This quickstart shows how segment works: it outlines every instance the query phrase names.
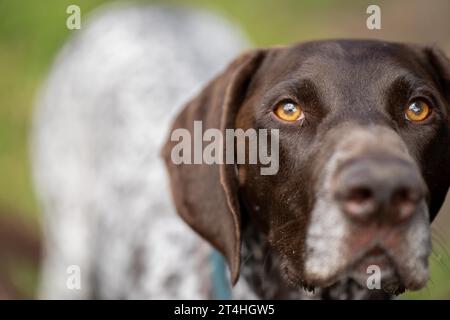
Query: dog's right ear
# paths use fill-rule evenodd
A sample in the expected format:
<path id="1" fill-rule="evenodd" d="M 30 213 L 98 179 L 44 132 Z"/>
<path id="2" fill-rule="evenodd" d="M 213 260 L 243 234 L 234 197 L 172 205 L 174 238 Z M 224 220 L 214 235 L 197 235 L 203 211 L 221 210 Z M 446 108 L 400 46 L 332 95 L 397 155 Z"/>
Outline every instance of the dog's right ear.
<path id="1" fill-rule="evenodd" d="M 173 154 L 174 148 L 179 142 L 180 136 L 173 135 L 177 128 L 190 137 L 190 147 L 183 156 L 194 157 L 194 140 L 202 139 L 203 132 L 194 132 L 194 121 L 201 121 L 203 131 L 213 128 L 219 131 L 224 138 L 226 129 L 234 129 L 235 117 L 246 95 L 248 86 L 253 76 L 266 55 L 267 50 L 253 50 L 239 56 L 227 67 L 225 71 L 215 78 L 202 90 L 198 96 L 188 103 L 177 117 L 171 129 L 171 137 L 166 143 L 162 151 L 165 162 L 169 173 L 172 193 L 178 214 L 198 233 L 208 241 L 226 257 L 230 268 L 232 284 L 236 283 L 239 275 L 240 259 L 240 211 L 237 191 L 238 187 L 234 164 L 198 164 L 174 163 Z M 225 144 L 223 139 L 223 155 L 225 155 Z"/>

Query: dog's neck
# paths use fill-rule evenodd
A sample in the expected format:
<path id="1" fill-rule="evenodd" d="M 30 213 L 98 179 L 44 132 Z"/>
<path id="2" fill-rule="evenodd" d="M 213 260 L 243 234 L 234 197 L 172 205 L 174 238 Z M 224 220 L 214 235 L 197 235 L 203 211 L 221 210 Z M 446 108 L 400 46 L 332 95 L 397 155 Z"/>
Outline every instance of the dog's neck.
<path id="1" fill-rule="evenodd" d="M 254 295 L 261 299 L 337 299 L 341 300 L 354 299 L 387 299 L 392 298 L 392 296 L 378 290 L 371 290 L 361 287 L 351 280 L 342 280 L 335 284 L 327 288 L 317 288 L 313 290 L 305 289 L 301 287 L 292 287 L 287 284 L 280 270 L 280 259 L 277 253 L 270 247 L 266 238 L 257 228 L 254 224 L 248 224 L 243 231 L 242 250 L 241 255 L 242 259 L 241 268 L 241 281 L 245 281 L 248 287 L 253 291 Z"/>

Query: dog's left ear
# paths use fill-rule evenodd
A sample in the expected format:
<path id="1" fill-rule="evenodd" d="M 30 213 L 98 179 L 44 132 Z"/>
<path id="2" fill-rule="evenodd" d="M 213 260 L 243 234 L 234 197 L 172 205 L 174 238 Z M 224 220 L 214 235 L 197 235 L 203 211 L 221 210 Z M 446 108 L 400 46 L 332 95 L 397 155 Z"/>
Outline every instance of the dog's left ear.
<path id="1" fill-rule="evenodd" d="M 234 129 L 236 115 L 246 95 L 248 87 L 254 74 L 263 60 L 267 50 L 252 50 L 238 57 L 219 75 L 214 79 L 193 99 L 188 103 L 177 117 L 171 129 L 171 136 L 164 146 L 162 152 L 170 178 L 170 183 L 173 197 L 178 214 L 199 234 L 224 255 L 228 262 L 231 273 L 231 280 L 234 285 L 239 277 L 241 234 L 239 201 L 237 191 L 238 187 L 234 164 L 207 164 L 197 160 L 190 164 L 174 162 L 173 152 L 180 143 L 181 136 L 187 136 L 190 143 L 188 150 L 183 149 L 181 157 L 195 158 L 195 150 L 194 146 L 200 139 L 200 145 L 204 147 L 203 138 L 203 132 L 197 132 L 194 121 L 200 121 L 203 130 L 212 129 L 222 135 L 223 155 L 225 155 L 225 129 Z"/>
<path id="2" fill-rule="evenodd" d="M 428 61 L 432 66 L 435 80 L 438 84 L 443 93 L 447 103 L 450 105 L 450 61 L 442 50 L 436 47 L 425 47 L 424 52 Z"/>
<path id="3" fill-rule="evenodd" d="M 441 166 L 439 177 L 435 177 L 434 182 L 436 190 L 434 192 L 434 196 L 437 200 L 431 203 L 430 210 L 430 219 L 433 221 L 440 209 L 450 186 L 450 61 L 442 50 L 436 47 L 424 47 L 421 51 L 425 56 L 425 58 L 434 81 L 438 87 L 440 93 L 445 101 L 448 116 L 447 127 L 442 130 L 439 138 L 441 142 L 437 146 L 439 149 L 440 156 L 439 160 L 440 164 L 436 164 L 437 166 Z"/>

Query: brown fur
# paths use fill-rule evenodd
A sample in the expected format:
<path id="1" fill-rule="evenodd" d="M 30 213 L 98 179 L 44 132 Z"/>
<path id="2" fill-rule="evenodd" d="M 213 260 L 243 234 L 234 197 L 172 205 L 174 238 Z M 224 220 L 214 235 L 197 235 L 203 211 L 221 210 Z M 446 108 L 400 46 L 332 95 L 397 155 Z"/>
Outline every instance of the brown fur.
<path id="1" fill-rule="evenodd" d="M 194 120 L 202 120 L 204 128 L 219 128 L 223 132 L 228 128 L 280 128 L 280 171 L 274 176 L 259 176 L 259 165 L 241 165 L 237 177 L 234 165 L 174 165 L 169 155 L 175 142 L 167 141 L 163 153 L 170 177 L 173 196 L 178 212 L 185 221 L 224 255 L 229 263 L 233 284 L 237 281 L 239 275 L 241 238 L 246 224 L 255 225 L 273 250 L 286 257 L 281 267 L 294 284 L 308 284 L 307 279 L 303 279 L 302 270 L 306 230 L 317 193 L 318 175 L 324 162 L 334 151 L 334 142 L 326 133 L 343 123 L 365 126 L 373 124 L 388 128 L 398 133 L 419 167 L 430 194 L 428 201 L 431 220 L 435 217 L 442 204 L 450 182 L 450 140 L 448 116 L 450 100 L 450 63 L 439 50 L 426 47 L 374 41 L 343 41 L 310 42 L 308 43 L 279 48 L 254 50 L 241 55 L 221 74 L 210 82 L 184 109 L 175 120 L 172 129 L 186 128 L 192 132 Z M 424 84 L 431 92 L 436 115 L 426 126 L 414 127 L 404 122 L 401 106 L 407 102 L 409 91 Z M 278 123 L 265 114 L 287 91 L 301 100 L 308 114 L 307 125 L 301 128 Z M 352 134 L 347 130 L 341 130 L 339 134 Z"/>

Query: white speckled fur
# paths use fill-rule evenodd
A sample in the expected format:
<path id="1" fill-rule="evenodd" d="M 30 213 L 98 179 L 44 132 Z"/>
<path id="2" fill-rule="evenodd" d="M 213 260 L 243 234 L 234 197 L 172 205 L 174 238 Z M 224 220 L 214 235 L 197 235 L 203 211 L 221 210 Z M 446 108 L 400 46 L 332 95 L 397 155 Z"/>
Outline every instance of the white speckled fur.
<path id="1" fill-rule="evenodd" d="M 42 273 L 41 296 L 45 298 L 176 298 L 193 299 L 210 297 L 208 260 L 211 247 L 196 235 L 176 214 L 171 202 L 165 170 L 159 156 L 160 146 L 166 137 L 171 120 L 184 103 L 246 46 L 246 41 L 239 30 L 217 16 L 206 12 L 175 8 L 136 6 L 104 8 L 78 31 L 60 53 L 40 97 L 36 112 L 32 143 L 33 167 L 38 195 L 42 203 L 46 241 L 46 255 Z M 66 286 L 66 268 L 70 265 L 80 265 L 82 274 L 82 290 L 69 290 Z"/>

